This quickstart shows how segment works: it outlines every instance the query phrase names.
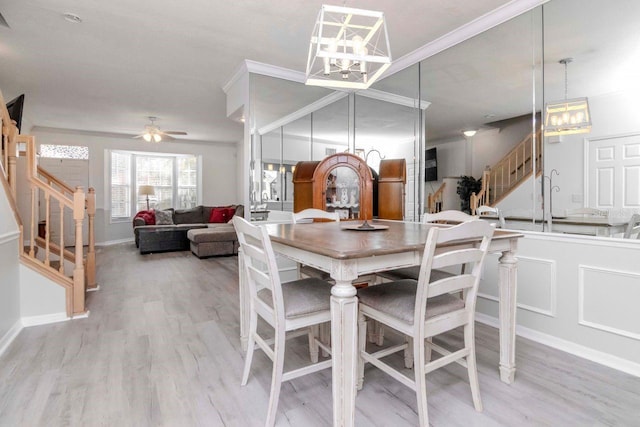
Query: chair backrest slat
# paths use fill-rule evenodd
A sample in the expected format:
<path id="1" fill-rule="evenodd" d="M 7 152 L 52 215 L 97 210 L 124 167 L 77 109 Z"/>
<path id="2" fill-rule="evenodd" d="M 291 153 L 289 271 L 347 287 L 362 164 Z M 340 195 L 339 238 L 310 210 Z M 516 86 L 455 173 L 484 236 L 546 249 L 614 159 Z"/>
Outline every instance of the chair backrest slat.
<path id="1" fill-rule="evenodd" d="M 506 224 L 504 217 L 501 211 L 497 208 L 491 206 L 484 205 L 477 207 L 475 213 L 480 217 L 488 215 L 494 216 L 498 217 L 498 221 L 497 228 L 505 228 Z"/>
<path id="2" fill-rule="evenodd" d="M 433 213 L 427 213 L 423 214 L 422 219 L 422 223 L 442 222 L 443 223 L 460 223 L 477 218 L 464 212 L 455 210 L 446 210 L 441 212 Z"/>
<path id="3" fill-rule="evenodd" d="M 309 219 L 323 219 L 340 222 L 340 217 L 338 212 L 329 212 L 318 209 L 313 208 L 309 208 L 293 214 L 293 223 L 296 223 L 302 220 Z"/>
<path id="4" fill-rule="evenodd" d="M 452 251 L 448 251 L 438 255 L 435 255 L 432 264 L 432 269 L 441 269 L 452 266 L 476 262 L 480 261 L 483 255 L 482 251 L 476 248 L 469 248 L 467 249 L 463 249 Z"/>
<path id="5" fill-rule="evenodd" d="M 634 214 L 630 219 L 623 236 L 625 238 L 632 238 L 635 234 L 637 239 L 640 239 L 640 214 Z"/>
<path id="6" fill-rule="evenodd" d="M 428 294 L 428 298 L 431 298 L 440 295 L 468 289 L 473 287 L 475 282 L 475 276 L 468 274 L 457 276 L 455 276 L 438 280 L 429 284 Z"/>

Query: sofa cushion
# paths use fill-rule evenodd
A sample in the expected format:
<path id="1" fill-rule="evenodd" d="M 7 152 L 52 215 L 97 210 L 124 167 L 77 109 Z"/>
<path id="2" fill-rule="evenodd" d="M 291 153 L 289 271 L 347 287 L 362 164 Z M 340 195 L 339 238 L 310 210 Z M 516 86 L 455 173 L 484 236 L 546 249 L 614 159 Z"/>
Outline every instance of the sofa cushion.
<path id="1" fill-rule="evenodd" d="M 194 243 L 200 243 L 222 241 L 233 241 L 237 240 L 235 229 L 232 225 L 223 224 L 217 225 L 216 227 L 197 229 L 192 229 L 187 232 L 188 239 Z"/>
<path id="2" fill-rule="evenodd" d="M 158 225 L 170 225 L 174 224 L 173 219 L 173 212 L 169 210 L 164 210 L 162 211 L 156 211 L 155 214 L 156 222 L 154 222 Z"/>
<path id="3" fill-rule="evenodd" d="M 174 224 L 186 224 L 203 223 L 203 208 L 201 205 L 193 208 L 189 209 L 176 210 L 174 214 Z"/>

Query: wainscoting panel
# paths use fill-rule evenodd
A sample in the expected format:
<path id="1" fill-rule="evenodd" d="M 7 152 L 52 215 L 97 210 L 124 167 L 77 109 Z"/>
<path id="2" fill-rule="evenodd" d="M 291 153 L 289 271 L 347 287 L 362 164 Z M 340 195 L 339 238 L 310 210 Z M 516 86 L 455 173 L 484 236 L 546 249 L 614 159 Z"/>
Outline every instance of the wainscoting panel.
<path id="1" fill-rule="evenodd" d="M 640 274 L 636 273 L 583 265 L 579 265 L 579 290 L 578 294 L 579 316 L 579 324 L 638 340 L 640 340 L 640 310 L 638 310 L 638 301 L 640 301 Z"/>
<path id="2" fill-rule="evenodd" d="M 556 315 L 556 282 L 557 272 L 555 260 L 530 257 L 518 255 L 518 283 L 517 306 L 522 309 L 552 317 Z M 479 297 L 493 301 L 498 301 L 499 259 L 499 254 L 490 254 L 485 262 L 485 266 L 479 291 Z"/>

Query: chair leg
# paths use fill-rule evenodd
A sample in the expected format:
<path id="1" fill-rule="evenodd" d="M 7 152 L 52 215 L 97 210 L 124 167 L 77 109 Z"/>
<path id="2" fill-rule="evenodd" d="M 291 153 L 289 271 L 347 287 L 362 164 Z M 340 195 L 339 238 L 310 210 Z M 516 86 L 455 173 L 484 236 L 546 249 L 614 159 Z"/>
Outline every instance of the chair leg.
<path id="1" fill-rule="evenodd" d="M 432 349 L 430 345 L 427 345 L 433 342 L 433 337 L 430 337 L 426 339 L 425 352 L 425 359 L 428 363 L 429 362 L 431 361 L 432 353 Z"/>
<path id="2" fill-rule="evenodd" d="M 414 351 L 414 366 L 415 384 L 416 390 L 419 421 L 419 426 L 429 426 L 428 416 L 428 412 L 426 384 L 425 363 L 425 348 L 424 341 L 419 341 L 416 343 L 415 337 L 413 337 L 414 343 L 413 347 Z"/>
<path id="3" fill-rule="evenodd" d="M 319 333 L 320 341 L 328 347 L 331 347 L 331 323 L 327 322 L 319 325 Z M 323 349 L 321 351 L 323 357 L 328 357 L 329 353 Z"/>
<path id="4" fill-rule="evenodd" d="M 285 334 L 283 330 L 280 334 L 277 330 L 276 332 L 274 350 L 274 354 L 272 378 L 270 396 L 266 423 L 265 426 L 270 427 L 275 425 L 275 421 L 282 381 L 284 360 L 285 340 Z"/>
<path id="5" fill-rule="evenodd" d="M 315 325 L 308 328 L 308 334 L 309 344 L 310 358 L 312 363 L 318 363 L 319 347 L 316 339 L 319 335 L 319 331 L 320 327 L 319 325 Z"/>
<path id="6" fill-rule="evenodd" d="M 404 351 L 404 356 L 405 368 L 410 369 L 413 367 L 414 361 L 413 345 L 413 341 L 412 337 L 408 336 L 405 336 L 405 342 L 407 346 Z"/>
<path id="7" fill-rule="evenodd" d="M 249 375 L 255 348 L 255 336 L 257 332 L 257 316 L 256 312 L 252 310 L 250 314 L 249 325 L 248 338 L 246 354 L 245 359 L 245 363 L 241 385 L 243 386 L 247 384 L 248 378 Z"/>
<path id="8" fill-rule="evenodd" d="M 480 395 L 479 382 L 477 370 L 475 348 L 474 323 L 472 322 L 464 326 L 464 333 L 465 347 L 470 349 L 470 353 L 467 357 L 467 363 L 469 379 L 475 409 L 479 412 L 483 412 L 483 407 Z"/>
<path id="9" fill-rule="evenodd" d="M 368 342 L 374 343 L 378 346 L 382 346 L 384 341 L 384 327 L 378 322 L 374 320 L 370 319 L 368 327 L 369 332 L 368 333 Z"/>
<path id="10" fill-rule="evenodd" d="M 359 349 L 358 358 L 358 371 L 357 386 L 357 390 L 361 390 L 363 386 L 364 376 L 364 359 L 362 359 L 361 354 L 366 351 L 367 337 L 367 322 L 364 315 L 360 312 L 358 315 L 358 351 Z"/>

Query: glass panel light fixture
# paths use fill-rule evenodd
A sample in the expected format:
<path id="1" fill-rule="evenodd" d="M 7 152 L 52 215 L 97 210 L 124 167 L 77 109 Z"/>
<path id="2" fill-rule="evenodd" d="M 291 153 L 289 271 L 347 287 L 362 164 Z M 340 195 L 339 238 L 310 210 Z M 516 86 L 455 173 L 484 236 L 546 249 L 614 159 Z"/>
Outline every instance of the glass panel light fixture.
<path id="1" fill-rule="evenodd" d="M 383 12 L 327 5 L 323 5 L 317 19 L 311 38 L 306 73 L 306 85 L 353 89 L 366 89 L 381 76 L 391 63 L 391 54 Z"/>
<path id="2" fill-rule="evenodd" d="M 566 135 L 590 132 L 592 127 L 590 112 L 587 97 L 567 99 L 568 90 L 567 73 L 568 64 L 572 62 L 573 58 L 565 58 L 558 61 L 565 66 L 565 99 L 561 101 L 550 102 L 546 104 L 545 111 L 544 136 Z"/>

